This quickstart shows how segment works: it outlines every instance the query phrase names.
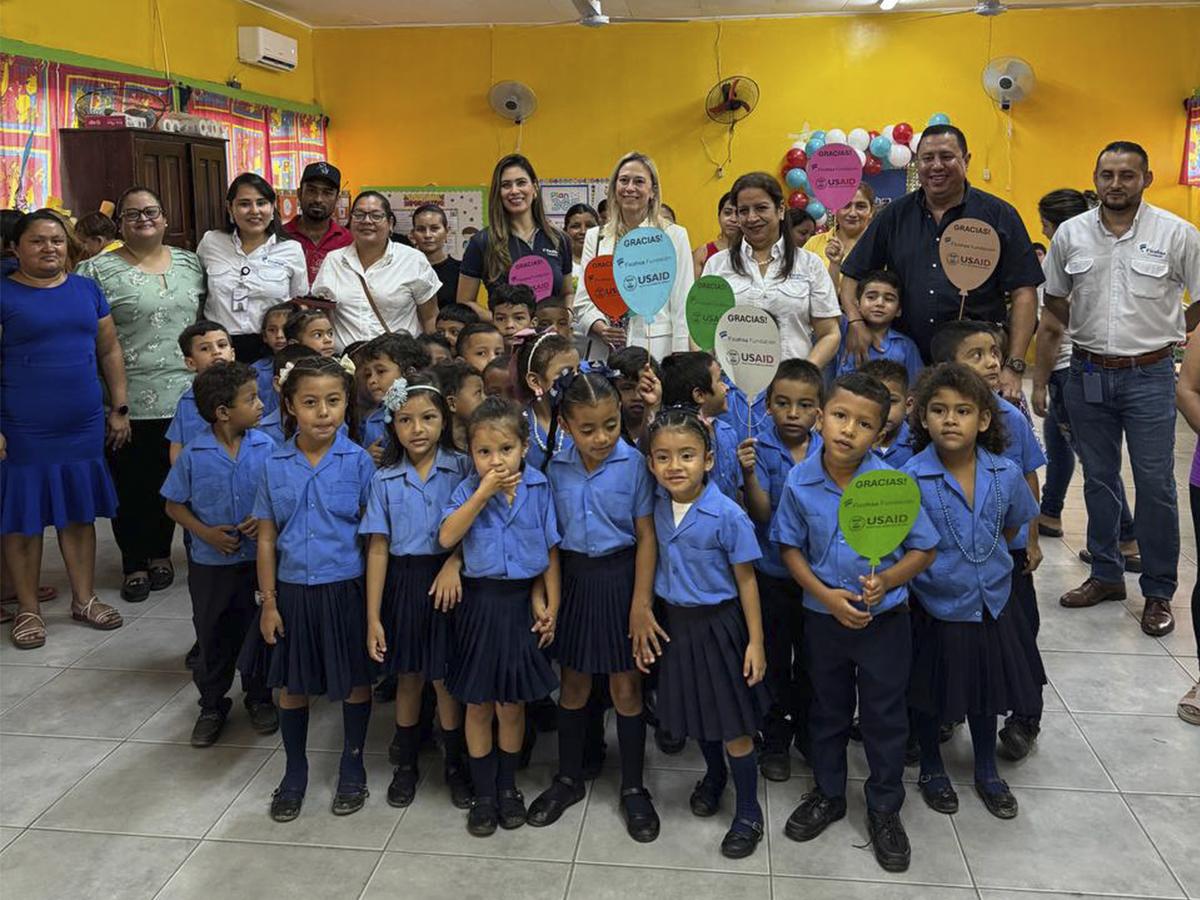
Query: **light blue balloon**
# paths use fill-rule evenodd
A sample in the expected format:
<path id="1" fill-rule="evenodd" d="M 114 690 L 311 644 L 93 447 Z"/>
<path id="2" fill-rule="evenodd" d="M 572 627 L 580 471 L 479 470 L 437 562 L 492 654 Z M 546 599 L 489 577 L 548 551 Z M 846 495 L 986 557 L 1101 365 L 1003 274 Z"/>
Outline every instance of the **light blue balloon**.
<path id="1" fill-rule="evenodd" d="M 820 220 L 826 213 L 826 207 L 819 201 L 813 200 L 806 206 L 806 213 L 815 221 Z"/>
<path id="2" fill-rule="evenodd" d="M 613 256 L 613 277 L 619 294 L 631 311 L 646 318 L 652 317 L 667 304 L 676 276 L 676 250 L 669 236 L 659 228 L 640 227 L 625 234 L 617 243 Z"/>
<path id="3" fill-rule="evenodd" d="M 883 161 L 887 160 L 892 144 L 891 139 L 881 134 L 872 139 L 869 148 L 871 154 Z"/>
<path id="4" fill-rule="evenodd" d="M 796 190 L 803 190 L 807 191 L 809 184 L 809 179 L 804 169 L 798 168 L 791 168 L 786 175 L 786 182 L 789 187 Z"/>
<path id="5" fill-rule="evenodd" d="M 928 121 L 928 126 L 951 124 L 949 116 L 944 113 L 937 113 L 932 115 Z"/>
<path id="6" fill-rule="evenodd" d="M 822 136 L 818 137 L 815 135 L 808 140 L 805 149 L 806 155 L 811 158 L 813 154 L 814 154 L 825 145 L 825 142 L 822 131 Z"/>
<path id="7" fill-rule="evenodd" d="M 826 138 L 826 134 L 827 134 L 825 130 L 818 130 L 813 132 L 810 136 L 810 138 L 820 140 L 824 145 Z"/>

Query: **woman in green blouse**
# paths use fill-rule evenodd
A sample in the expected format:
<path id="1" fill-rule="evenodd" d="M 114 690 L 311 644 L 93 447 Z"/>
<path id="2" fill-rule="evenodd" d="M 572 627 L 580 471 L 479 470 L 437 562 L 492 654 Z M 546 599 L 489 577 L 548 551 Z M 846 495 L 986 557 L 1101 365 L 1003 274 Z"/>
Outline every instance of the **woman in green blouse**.
<path id="1" fill-rule="evenodd" d="M 165 589 L 175 577 L 170 558 L 174 524 L 166 515 L 159 491 L 170 467 L 166 434 L 180 396 L 191 384 L 192 375 L 186 367 L 176 339 L 183 329 L 196 320 L 206 285 L 203 269 L 195 253 L 163 244 L 167 223 L 161 201 L 152 190 L 141 186 L 129 188 L 118 201 L 114 216 L 120 227 L 125 246 L 83 262 L 75 273 L 94 279 L 107 297 L 123 351 L 127 376 L 132 438 L 124 447 L 111 453 L 110 463 L 119 501 L 117 516 L 111 522 L 122 556 L 124 579 L 121 596 L 129 602 L 142 602 L 152 590 Z"/>

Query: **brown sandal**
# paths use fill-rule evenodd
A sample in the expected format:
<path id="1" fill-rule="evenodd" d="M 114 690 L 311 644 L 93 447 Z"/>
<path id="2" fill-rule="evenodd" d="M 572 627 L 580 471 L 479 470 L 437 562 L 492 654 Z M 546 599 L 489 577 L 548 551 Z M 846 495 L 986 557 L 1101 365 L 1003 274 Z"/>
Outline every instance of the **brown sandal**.
<path id="1" fill-rule="evenodd" d="M 17 604 L 16 594 L 0 599 L 0 624 L 11 622 L 15 615 L 15 611 L 7 607 Z M 37 595 L 39 603 L 49 602 L 57 598 L 58 594 L 57 588 L 48 585 L 38 586 Z"/>
<path id="2" fill-rule="evenodd" d="M 23 611 L 18 611 L 14 619 L 10 634 L 13 645 L 19 649 L 25 650 L 36 649 L 44 646 L 46 639 L 46 630 L 44 621 L 38 613 Z"/>
<path id="3" fill-rule="evenodd" d="M 93 595 L 84 607 L 78 608 L 72 605 L 71 614 L 73 619 L 87 623 L 97 630 L 107 631 L 116 629 L 123 625 L 123 619 L 120 613 L 113 607 L 99 601 L 97 596 Z"/>

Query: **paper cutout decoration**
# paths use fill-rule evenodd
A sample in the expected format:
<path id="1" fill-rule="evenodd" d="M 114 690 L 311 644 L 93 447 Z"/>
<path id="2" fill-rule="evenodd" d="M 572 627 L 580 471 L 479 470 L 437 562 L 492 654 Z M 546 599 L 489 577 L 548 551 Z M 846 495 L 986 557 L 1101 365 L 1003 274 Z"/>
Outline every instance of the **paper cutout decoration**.
<path id="1" fill-rule="evenodd" d="M 611 319 L 618 319 L 628 311 L 628 307 L 618 291 L 613 278 L 613 256 L 609 254 L 593 257 L 585 268 L 584 277 L 584 285 L 592 302 Z"/>
<path id="2" fill-rule="evenodd" d="M 781 360 L 781 346 L 778 326 L 774 318 L 766 311 L 756 306 L 738 305 L 728 310 L 718 318 L 714 343 L 714 353 L 721 367 L 738 388 L 751 398 L 758 396 L 772 381 Z"/>
<path id="3" fill-rule="evenodd" d="M 723 277 L 716 275 L 706 275 L 695 281 L 688 294 L 685 311 L 688 330 L 693 342 L 703 350 L 711 352 L 714 346 L 716 326 L 721 316 L 735 305 L 732 288 Z"/>
<path id="4" fill-rule="evenodd" d="M 920 490 L 915 480 L 903 473 L 892 469 L 881 469 L 862 473 L 844 490 L 838 513 L 838 522 L 846 542 L 856 553 L 869 561 L 873 569 L 879 565 L 881 560 L 899 547 L 915 525 L 920 509 Z"/>
<path id="5" fill-rule="evenodd" d="M 1001 251 L 999 238 L 994 228 L 984 221 L 973 218 L 960 218 L 949 224 L 944 230 L 939 241 L 939 256 L 944 271 L 949 281 L 958 288 L 961 296 L 959 318 L 962 318 L 968 292 L 984 284 L 990 276 L 998 262 Z"/>
<path id="6" fill-rule="evenodd" d="M 673 242 L 663 230 L 650 227 L 639 227 L 625 234 L 617 243 L 613 256 L 613 276 L 617 289 L 631 312 L 650 319 L 667 304 L 676 275 L 676 254 Z"/>
<path id="7" fill-rule="evenodd" d="M 857 151 L 849 144 L 826 144 L 809 157 L 807 170 L 810 188 L 809 193 L 817 198 L 828 210 L 835 211 L 841 209 L 853 199 L 863 176 L 863 164 Z"/>
<path id="8" fill-rule="evenodd" d="M 553 271 L 548 261 L 542 255 L 533 254 L 522 257 L 515 261 L 510 268 L 508 275 L 508 282 L 513 285 L 525 285 L 531 288 L 535 296 L 535 300 L 540 301 L 550 296 L 553 289 Z"/>

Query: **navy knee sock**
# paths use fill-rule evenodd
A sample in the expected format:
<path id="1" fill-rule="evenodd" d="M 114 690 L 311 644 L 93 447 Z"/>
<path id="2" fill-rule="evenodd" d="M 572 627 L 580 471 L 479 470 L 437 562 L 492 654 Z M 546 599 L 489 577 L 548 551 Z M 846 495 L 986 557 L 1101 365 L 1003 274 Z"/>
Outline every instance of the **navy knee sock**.
<path id="1" fill-rule="evenodd" d="M 286 756 L 286 769 L 280 788 L 305 792 L 307 784 L 308 770 L 306 749 L 309 714 L 308 707 L 290 709 L 281 707 L 278 711 L 279 725 Z"/>
<path id="2" fill-rule="evenodd" d="M 469 768 L 476 798 L 481 801 L 486 800 L 494 803 L 496 796 L 497 770 L 498 763 L 496 750 L 492 749 L 486 756 L 480 757 L 469 756 Z"/>
<path id="3" fill-rule="evenodd" d="M 460 726 L 459 728 L 443 731 L 443 746 L 445 758 L 445 768 L 450 769 L 459 769 L 462 765 L 466 749 L 464 729 Z"/>
<path id="4" fill-rule="evenodd" d="M 736 790 L 736 800 L 735 819 L 742 819 L 762 824 L 763 814 L 757 799 L 757 752 L 752 749 L 750 753 L 740 757 L 729 756 L 729 767 Z"/>
<path id="5" fill-rule="evenodd" d="M 420 741 L 420 725 L 404 726 L 397 725 L 396 730 L 396 739 L 395 743 L 398 750 L 399 766 L 416 768 Z"/>
<path id="6" fill-rule="evenodd" d="M 643 776 L 645 751 L 646 725 L 644 717 L 641 713 L 631 716 L 625 716 L 617 713 L 617 728 L 621 769 L 621 790 L 643 787 Z"/>
<path id="7" fill-rule="evenodd" d="M 558 716 L 559 774 L 580 782 L 583 777 L 583 764 L 585 740 L 589 713 L 587 707 L 576 709 L 568 709 L 559 705 Z"/>
<path id="8" fill-rule="evenodd" d="M 697 741 L 706 762 L 707 768 L 706 777 L 720 786 L 724 786 L 727 779 L 724 748 L 721 741 Z"/>
<path id="9" fill-rule="evenodd" d="M 507 752 L 499 749 L 498 756 L 498 766 L 495 784 L 498 791 L 515 790 L 515 776 L 520 758 L 520 752 Z"/>
<path id="10" fill-rule="evenodd" d="M 339 767 L 339 784 L 343 783 L 361 785 L 366 783 L 366 775 L 363 757 L 363 753 L 371 709 L 371 701 L 358 703 L 344 701 L 342 705 L 344 733 L 344 745 Z"/>
<path id="11" fill-rule="evenodd" d="M 944 775 L 945 769 L 940 752 L 939 724 L 936 717 L 918 711 L 915 715 L 915 726 L 920 749 L 920 775 Z"/>
<path id="12" fill-rule="evenodd" d="M 968 715 L 968 723 L 974 752 L 974 776 L 976 781 L 985 785 L 1000 780 L 996 760 L 996 717 L 989 715 Z"/>

